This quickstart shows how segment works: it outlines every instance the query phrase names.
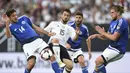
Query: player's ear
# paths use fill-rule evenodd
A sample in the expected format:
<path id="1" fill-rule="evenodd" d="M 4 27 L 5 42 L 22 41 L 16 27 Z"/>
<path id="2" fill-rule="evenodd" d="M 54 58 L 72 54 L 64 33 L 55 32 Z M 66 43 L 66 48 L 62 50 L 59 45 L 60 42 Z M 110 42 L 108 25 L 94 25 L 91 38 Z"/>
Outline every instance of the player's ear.
<path id="1" fill-rule="evenodd" d="M 120 12 L 117 12 L 117 15 L 120 16 Z"/>

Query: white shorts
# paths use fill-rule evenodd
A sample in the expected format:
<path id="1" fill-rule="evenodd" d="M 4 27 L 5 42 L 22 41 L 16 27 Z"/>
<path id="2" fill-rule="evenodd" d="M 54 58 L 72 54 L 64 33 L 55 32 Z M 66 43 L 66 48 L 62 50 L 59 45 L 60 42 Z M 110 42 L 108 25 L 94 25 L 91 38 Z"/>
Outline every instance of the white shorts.
<path id="1" fill-rule="evenodd" d="M 40 53 L 44 48 L 48 47 L 48 44 L 40 38 L 37 39 L 29 43 L 23 45 L 23 50 L 27 58 L 27 59 L 32 56 L 35 56 L 36 51 L 38 53 Z"/>
<path id="2" fill-rule="evenodd" d="M 81 49 L 82 48 L 77 49 L 76 50 L 74 49 L 68 49 L 68 52 L 70 56 L 73 61 L 78 58 L 79 55 L 83 55 L 83 53 Z"/>
<path id="3" fill-rule="evenodd" d="M 111 62 L 121 59 L 124 55 L 125 54 L 120 54 L 120 51 L 118 49 L 114 48 L 109 45 L 103 52 L 102 55 L 104 58 L 107 65 L 110 61 Z"/>

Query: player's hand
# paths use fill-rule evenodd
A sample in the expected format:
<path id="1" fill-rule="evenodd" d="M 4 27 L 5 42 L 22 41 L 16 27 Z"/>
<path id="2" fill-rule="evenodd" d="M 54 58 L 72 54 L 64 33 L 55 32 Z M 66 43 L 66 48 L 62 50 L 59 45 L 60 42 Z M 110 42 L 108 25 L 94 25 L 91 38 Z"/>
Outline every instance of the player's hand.
<path id="1" fill-rule="evenodd" d="M 102 33 L 105 32 L 104 27 L 102 29 L 100 26 L 96 26 L 95 29 L 98 33 Z"/>
<path id="2" fill-rule="evenodd" d="M 70 49 L 71 48 L 70 44 L 67 43 L 66 46 L 67 49 Z"/>
<path id="3" fill-rule="evenodd" d="M 57 34 L 53 32 L 49 32 L 48 35 L 49 36 L 53 36 Z"/>
<path id="4" fill-rule="evenodd" d="M 92 57 L 92 56 L 91 52 L 88 52 L 89 57 L 89 61 Z"/>
<path id="5" fill-rule="evenodd" d="M 81 30 L 77 27 L 76 26 L 76 30 L 75 30 L 77 35 L 79 35 L 80 31 Z"/>
<path id="6" fill-rule="evenodd" d="M 10 21 L 6 14 L 3 14 L 2 17 L 2 21 L 6 23 L 10 23 Z"/>

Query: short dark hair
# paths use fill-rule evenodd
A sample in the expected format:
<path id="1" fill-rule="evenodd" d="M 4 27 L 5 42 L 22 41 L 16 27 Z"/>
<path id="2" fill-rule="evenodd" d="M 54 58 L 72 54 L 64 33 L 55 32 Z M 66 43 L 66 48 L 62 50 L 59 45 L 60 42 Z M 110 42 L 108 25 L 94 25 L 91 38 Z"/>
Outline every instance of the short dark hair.
<path id="1" fill-rule="evenodd" d="M 63 13 L 65 11 L 71 14 L 71 13 L 70 9 L 65 9 L 61 12 Z"/>
<path id="2" fill-rule="evenodd" d="M 12 13 L 16 12 L 16 10 L 14 9 L 9 9 L 6 11 L 6 15 L 9 17 L 10 17 Z"/>
<path id="3" fill-rule="evenodd" d="M 79 15 L 83 17 L 83 16 L 82 12 L 78 11 L 77 11 L 75 15 Z"/>

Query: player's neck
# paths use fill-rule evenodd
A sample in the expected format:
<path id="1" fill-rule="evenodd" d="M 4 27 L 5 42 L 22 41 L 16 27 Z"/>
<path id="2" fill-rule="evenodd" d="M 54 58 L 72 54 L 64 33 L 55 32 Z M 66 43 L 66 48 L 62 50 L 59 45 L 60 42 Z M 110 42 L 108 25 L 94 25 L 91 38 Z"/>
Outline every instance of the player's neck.
<path id="1" fill-rule="evenodd" d="M 121 18 L 122 18 L 122 16 L 118 16 L 117 19 L 117 20 Z"/>
<path id="2" fill-rule="evenodd" d="M 62 20 L 61 21 L 63 24 L 67 24 L 67 22 Z"/>

